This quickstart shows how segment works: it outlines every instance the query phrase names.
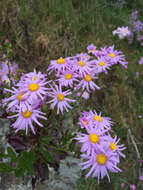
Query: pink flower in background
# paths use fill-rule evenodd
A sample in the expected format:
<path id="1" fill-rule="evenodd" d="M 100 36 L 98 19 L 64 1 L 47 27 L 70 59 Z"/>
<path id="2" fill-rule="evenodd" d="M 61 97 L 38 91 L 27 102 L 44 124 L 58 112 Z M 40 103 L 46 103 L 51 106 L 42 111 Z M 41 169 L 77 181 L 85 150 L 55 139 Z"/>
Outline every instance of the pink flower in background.
<path id="1" fill-rule="evenodd" d="M 136 77 L 139 77 L 139 72 L 136 72 Z"/>
<path id="2" fill-rule="evenodd" d="M 138 118 L 141 119 L 142 117 L 142 115 L 138 115 Z"/>
<path id="3" fill-rule="evenodd" d="M 92 53 L 93 54 L 96 50 L 96 46 L 93 44 L 91 44 L 87 47 L 88 53 Z"/>
<path id="4" fill-rule="evenodd" d="M 73 102 L 71 103 L 75 102 L 75 100 L 67 98 L 66 96 L 70 95 L 73 93 L 69 90 L 63 92 L 60 84 L 59 86 L 54 83 L 53 82 L 53 87 L 51 84 L 50 87 L 51 87 L 48 93 L 48 96 L 52 98 L 53 99 L 48 102 L 49 104 L 50 102 L 51 106 L 50 105 L 51 109 L 55 109 L 54 108 L 57 104 L 57 114 L 59 114 L 60 110 L 63 115 L 63 110 L 65 109 L 68 113 L 69 109 L 73 108 L 67 103 L 69 102 Z"/>
<path id="5" fill-rule="evenodd" d="M 143 181 L 143 176 L 141 174 L 139 177 L 140 182 L 141 181 Z"/>
<path id="6" fill-rule="evenodd" d="M 143 57 L 141 57 L 138 63 L 138 64 L 142 65 L 140 64 L 143 64 Z"/>
<path id="7" fill-rule="evenodd" d="M 129 36 L 131 32 L 130 31 L 127 25 L 125 28 L 124 26 L 120 27 L 119 27 L 111 33 L 114 35 L 116 35 L 117 34 L 120 39 L 124 39 L 124 38 Z"/>
<path id="8" fill-rule="evenodd" d="M 78 97 L 80 97 L 81 93 L 82 92 L 77 92 L 76 95 Z"/>
<path id="9" fill-rule="evenodd" d="M 4 81 L 8 78 L 7 73 L 8 75 L 8 65 L 3 63 L 1 65 L 0 72 L 1 80 Z"/>
<path id="10" fill-rule="evenodd" d="M 130 185 L 130 190 L 136 190 L 136 186 L 133 184 Z"/>
<path id="11" fill-rule="evenodd" d="M 125 183 L 121 182 L 123 183 L 120 183 L 120 187 L 123 188 L 125 187 Z"/>
<path id="12" fill-rule="evenodd" d="M 9 40 L 7 39 L 5 39 L 5 42 L 9 42 Z"/>
<path id="13" fill-rule="evenodd" d="M 82 95 L 82 98 L 87 99 L 89 99 L 90 96 L 88 92 L 86 91 L 84 91 Z"/>

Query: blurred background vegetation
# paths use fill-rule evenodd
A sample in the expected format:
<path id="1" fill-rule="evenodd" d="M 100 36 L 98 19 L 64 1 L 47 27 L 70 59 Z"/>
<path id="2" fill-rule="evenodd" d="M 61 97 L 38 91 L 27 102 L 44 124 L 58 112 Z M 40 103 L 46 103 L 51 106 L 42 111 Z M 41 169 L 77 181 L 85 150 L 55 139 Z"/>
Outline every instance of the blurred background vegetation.
<path id="1" fill-rule="evenodd" d="M 60 57 L 72 56 L 81 52 L 86 52 L 86 48 L 89 44 L 94 43 L 98 47 L 110 46 L 114 44 L 116 49 L 123 51 L 129 64 L 126 70 L 119 66 L 114 70 L 111 70 L 108 75 L 101 75 L 97 82 L 102 89 L 98 91 L 93 92 L 90 99 L 83 103 L 82 108 L 95 109 L 102 112 L 104 115 L 112 117 L 115 124 L 113 129 L 121 139 L 121 143 L 125 145 L 127 148 L 125 152 L 126 156 L 126 159 L 122 159 L 120 166 L 123 170 L 123 173 L 112 176 L 110 186 L 106 180 L 106 179 L 98 186 L 95 179 L 86 180 L 83 178 L 78 181 L 78 188 L 79 190 L 83 188 L 88 190 L 99 189 L 113 190 L 120 189 L 120 183 L 125 181 L 126 185 L 123 189 L 128 189 L 129 185 L 127 184 L 138 184 L 138 189 L 143 189 L 143 184 L 139 180 L 139 171 L 141 172 L 141 166 L 139 163 L 136 150 L 130 137 L 129 130 L 131 130 L 131 132 L 140 154 L 140 159 L 143 159 L 143 153 L 142 149 L 143 145 L 143 119 L 138 117 L 138 115 L 143 115 L 143 98 L 142 94 L 143 84 L 142 78 L 143 72 L 143 66 L 138 64 L 140 57 L 143 56 L 143 49 L 136 41 L 131 45 L 128 44 L 127 40 L 120 40 L 112 35 L 113 30 L 120 26 L 126 26 L 128 23 L 130 15 L 133 11 L 138 10 L 139 12 L 140 18 L 143 22 L 143 0 L 55 0 L 0 0 L 0 43 L 2 44 L 5 39 L 9 39 L 12 44 L 13 50 L 12 58 L 11 59 L 18 63 L 20 67 L 26 71 L 30 71 L 35 68 L 44 72 L 47 68 L 51 59 L 56 59 Z M 136 76 L 136 72 L 139 72 L 139 76 Z"/>

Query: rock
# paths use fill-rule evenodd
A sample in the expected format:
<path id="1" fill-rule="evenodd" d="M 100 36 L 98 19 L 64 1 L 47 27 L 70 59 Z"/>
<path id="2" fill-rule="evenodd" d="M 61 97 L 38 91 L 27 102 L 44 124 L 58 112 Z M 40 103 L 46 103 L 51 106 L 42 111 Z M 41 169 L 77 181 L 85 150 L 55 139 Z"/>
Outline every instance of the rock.
<path id="1" fill-rule="evenodd" d="M 58 172 L 55 172 L 53 168 L 49 169 L 49 176 L 50 176 L 48 180 L 47 180 L 42 184 L 38 184 L 35 190 L 75 190 L 76 188 L 76 182 L 81 176 L 81 169 L 79 165 L 80 159 L 77 159 L 70 156 L 67 156 L 65 160 L 61 160 L 59 170 Z"/>
<path id="2" fill-rule="evenodd" d="M 0 173 L 1 179 L 0 186 L 0 190 L 32 190 L 31 179 L 31 177 L 29 176 L 16 178 L 14 173 L 12 172 L 10 173 Z"/>

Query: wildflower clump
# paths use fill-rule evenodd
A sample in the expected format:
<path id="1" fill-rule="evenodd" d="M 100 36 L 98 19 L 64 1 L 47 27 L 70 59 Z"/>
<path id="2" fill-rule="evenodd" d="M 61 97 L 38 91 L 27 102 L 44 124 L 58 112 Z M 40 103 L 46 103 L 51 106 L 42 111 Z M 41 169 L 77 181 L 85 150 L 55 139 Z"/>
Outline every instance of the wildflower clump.
<path id="1" fill-rule="evenodd" d="M 118 35 L 119 38 L 122 39 L 126 38 L 127 39 L 129 44 L 132 44 L 134 40 L 137 40 L 142 47 L 143 45 L 143 23 L 140 19 L 139 21 L 138 15 L 138 11 L 137 10 L 133 12 L 132 12 L 130 16 L 129 20 L 127 24 L 129 25 L 125 27 L 124 26 L 120 27 L 119 26 L 116 30 L 112 31 L 113 36 L 114 35 Z"/>
<path id="2" fill-rule="evenodd" d="M 16 81 L 10 89 L 5 88 L 5 92 L 12 94 L 3 100 L 3 105 L 6 106 L 7 112 L 10 112 L 9 118 L 18 118 L 11 126 L 18 132 L 20 130 L 26 130 L 27 135 L 29 127 L 35 135 L 35 128 L 33 124 L 34 123 L 41 127 L 44 125 L 37 120 L 41 118 L 47 120 L 45 116 L 46 113 L 41 112 L 42 106 L 46 104 L 50 104 L 50 109 L 57 107 L 57 114 L 64 113 L 64 111 L 69 111 L 73 107 L 69 104 L 76 104 L 76 94 L 77 94 L 84 99 L 88 99 L 91 91 L 100 90 L 100 87 L 94 82 L 99 76 L 102 73 L 108 74 L 108 72 L 114 65 L 121 64 L 126 69 L 128 63 L 125 59 L 125 57 L 121 51 L 115 50 L 114 46 L 105 47 L 98 49 L 93 43 L 87 47 L 87 53 L 79 53 L 74 56 L 65 58 L 61 57 L 56 60 L 52 60 L 47 70 L 49 75 L 38 72 L 34 69 L 34 71 L 26 74 L 22 74 L 18 83 Z M 3 63 L 4 67 L 0 74 L 4 73 L 4 76 L 0 77 L 3 78 L 8 72 L 8 65 Z M 54 70 L 55 74 L 55 79 L 47 81 L 47 78 Z M 12 66 L 10 70 L 14 73 L 15 71 Z M 108 124 L 106 127 L 104 126 L 103 128 L 108 128 Z"/>
<path id="3" fill-rule="evenodd" d="M 41 72 L 36 73 L 36 70 L 33 71 L 35 72 L 31 72 L 27 74 L 23 74 L 19 82 L 11 89 L 5 89 L 5 91 L 9 92 L 13 95 L 3 100 L 4 105 L 7 105 L 7 112 L 15 113 L 15 115 L 12 115 L 7 118 L 17 118 L 17 120 L 10 126 L 17 130 L 16 131 L 16 132 L 20 130 L 26 130 L 26 134 L 28 133 L 28 129 L 29 125 L 31 129 L 34 134 L 35 134 L 34 126 L 33 125 L 33 121 L 38 125 L 41 127 L 44 126 L 37 120 L 38 118 L 47 119 L 44 115 L 46 114 L 42 112 L 41 111 L 41 107 L 43 103 L 47 93 L 48 88 L 44 87 L 47 83 L 45 75 L 41 74 Z"/>
<path id="4" fill-rule="evenodd" d="M 111 33 L 114 35 L 118 35 L 119 38 L 122 39 L 129 37 L 131 34 L 131 32 L 129 28 L 127 27 L 129 26 L 124 27 L 125 26 L 119 27 Z"/>
<path id="5" fill-rule="evenodd" d="M 106 175 L 110 182 L 110 178 L 108 172 L 115 173 L 117 173 L 123 171 L 117 167 L 119 166 L 117 166 L 120 162 L 120 156 L 124 158 L 125 158 L 125 155 L 121 152 L 125 149 L 124 145 L 120 145 L 118 144 L 120 140 L 116 136 L 112 137 L 109 132 L 111 131 L 111 127 L 113 126 L 113 123 L 109 117 L 103 117 L 100 112 L 100 114 L 99 114 L 94 110 L 95 111 L 83 112 L 81 117 L 79 119 L 79 123 L 78 123 L 83 130 L 84 128 L 84 133 L 78 132 L 76 133 L 77 135 L 74 139 L 79 143 L 81 144 L 81 150 L 80 148 L 81 155 L 81 159 L 86 160 L 79 165 L 81 165 L 83 170 L 90 168 L 88 174 L 87 172 L 86 177 L 90 177 L 89 176 L 98 178 L 98 184 L 100 178 L 103 179 Z"/>
<path id="6" fill-rule="evenodd" d="M 6 84 L 9 85 L 10 85 L 10 81 L 14 82 L 12 83 L 15 84 L 15 80 L 13 76 L 15 75 L 17 70 L 18 70 L 18 65 L 15 63 L 11 63 L 7 60 L 3 61 L 0 65 L 0 76 L 1 82 Z"/>

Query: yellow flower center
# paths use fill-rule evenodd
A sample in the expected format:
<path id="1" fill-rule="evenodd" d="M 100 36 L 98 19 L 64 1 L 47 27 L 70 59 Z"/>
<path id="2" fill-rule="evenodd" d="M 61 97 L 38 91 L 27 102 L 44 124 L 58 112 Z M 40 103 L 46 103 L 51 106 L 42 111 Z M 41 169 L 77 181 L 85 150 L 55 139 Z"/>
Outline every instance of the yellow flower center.
<path id="1" fill-rule="evenodd" d="M 5 74 L 4 70 L 2 73 L 3 74 Z"/>
<path id="2" fill-rule="evenodd" d="M 32 91 L 37 91 L 39 87 L 40 86 L 36 83 L 31 83 L 29 86 L 29 90 Z"/>
<path id="3" fill-rule="evenodd" d="M 83 95 L 84 96 L 88 95 L 84 92 Z"/>
<path id="4" fill-rule="evenodd" d="M 116 57 L 115 56 L 115 54 L 111 53 L 108 55 L 112 58 Z"/>
<path id="5" fill-rule="evenodd" d="M 35 80 L 39 77 L 34 76 L 33 80 L 34 79 Z"/>
<path id="6" fill-rule="evenodd" d="M 83 56 L 83 60 L 84 59 L 87 57 Z"/>
<path id="7" fill-rule="evenodd" d="M 64 64 L 65 62 L 65 60 L 63 58 L 59 58 L 57 61 L 58 64 Z"/>
<path id="8" fill-rule="evenodd" d="M 78 65 L 84 67 L 85 65 L 86 64 L 82 61 L 80 61 L 79 60 Z"/>
<path id="9" fill-rule="evenodd" d="M 58 94 L 57 97 L 58 101 L 63 101 L 64 99 L 64 95 L 62 94 Z"/>
<path id="10" fill-rule="evenodd" d="M 66 78 L 67 80 L 72 78 L 72 74 L 71 73 L 67 73 L 65 76 L 65 80 Z"/>
<path id="11" fill-rule="evenodd" d="M 92 49 L 89 51 L 93 52 L 96 50 Z"/>
<path id="12" fill-rule="evenodd" d="M 6 82 L 10 82 L 9 81 L 8 77 L 7 79 L 5 79 Z"/>
<path id="13" fill-rule="evenodd" d="M 99 123 L 100 121 L 101 123 L 102 119 L 100 116 L 96 115 L 94 116 L 94 120 L 98 120 Z"/>
<path id="14" fill-rule="evenodd" d="M 89 139 L 92 143 L 96 143 L 99 142 L 99 136 L 96 134 L 93 133 L 89 135 Z"/>
<path id="15" fill-rule="evenodd" d="M 112 141 L 110 144 L 110 149 L 113 150 L 111 151 L 116 150 L 116 146 Z"/>
<path id="16" fill-rule="evenodd" d="M 28 111 L 30 110 L 28 108 L 26 112 L 21 112 L 22 116 L 25 118 L 29 118 L 31 116 L 32 112 Z"/>
<path id="17" fill-rule="evenodd" d="M 20 101 L 22 97 L 25 93 L 22 93 L 18 95 L 17 98 L 19 101 Z"/>
<path id="18" fill-rule="evenodd" d="M 87 125 L 87 121 L 83 120 L 84 124 Z"/>
<path id="19" fill-rule="evenodd" d="M 104 66 L 105 62 L 103 61 L 99 62 L 100 67 L 101 66 Z"/>
<path id="20" fill-rule="evenodd" d="M 98 164 L 103 165 L 106 163 L 107 159 L 105 155 L 104 154 L 100 154 L 96 157 L 96 162 L 97 160 Z"/>
<path id="21" fill-rule="evenodd" d="M 85 75 L 87 76 L 82 77 L 86 80 L 85 81 L 89 82 L 91 80 L 91 76 L 87 74 Z"/>

